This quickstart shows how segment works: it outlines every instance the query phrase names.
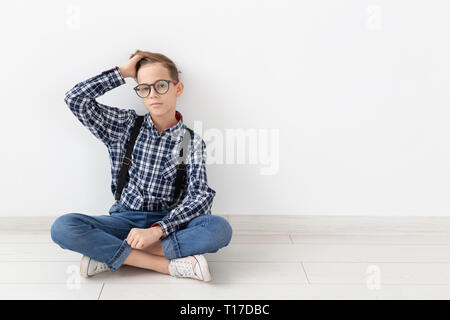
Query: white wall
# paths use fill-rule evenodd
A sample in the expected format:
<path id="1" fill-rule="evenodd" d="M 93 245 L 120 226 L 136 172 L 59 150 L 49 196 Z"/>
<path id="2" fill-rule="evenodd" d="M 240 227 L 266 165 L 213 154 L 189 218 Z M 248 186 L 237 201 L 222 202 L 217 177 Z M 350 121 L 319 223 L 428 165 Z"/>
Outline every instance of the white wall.
<path id="1" fill-rule="evenodd" d="M 208 146 L 208 182 L 217 192 L 213 205 L 213 214 L 384 215 L 450 215 L 449 92 L 450 87 L 449 2 L 420 0 L 286 1 L 237 0 L 219 1 L 54 1 L 6 1 L 0 5 L 1 59 L 1 164 L 2 171 L 0 216 L 57 215 L 69 212 L 105 214 L 113 202 L 109 161 L 106 147 L 81 125 L 64 103 L 64 93 L 77 83 L 123 62 L 137 49 L 164 53 L 178 65 L 185 88 L 177 107 L 190 128 L 201 121 L 203 136 Z M 233 143 L 225 134 L 240 129 L 268 133 L 275 141 L 260 136 L 244 150 L 256 150 L 257 162 L 212 163 L 213 134 L 223 134 L 223 143 Z M 99 102 L 126 108 L 134 108 L 141 115 L 147 111 L 132 90 L 135 81 L 127 79 L 126 84 L 99 98 Z M 264 175 L 262 169 L 275 166 L 277 160 L 279 165 L 274 174 Z M 263 149 L 268 149 L 272 164 L 263 164 Z"/>

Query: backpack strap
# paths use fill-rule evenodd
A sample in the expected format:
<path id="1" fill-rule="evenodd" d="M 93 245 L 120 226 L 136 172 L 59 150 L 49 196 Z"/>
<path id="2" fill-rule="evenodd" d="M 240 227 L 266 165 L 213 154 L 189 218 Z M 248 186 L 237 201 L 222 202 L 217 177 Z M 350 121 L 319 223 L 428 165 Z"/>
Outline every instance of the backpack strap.
<path id="1" fill-rule="evenodd" d="M 125 184 L 129 177 L 128 171 L 131 161 L 132 153 L 135 143 L 137 137 L 140 131 L 140 129 L 144 119 L 144 116 L 138 116 L 135 121 L 135 123 L 128 143 L 127 144 L 125 156 L 123 157 L 122 164 L 119 175 L 115 196 L 116 203 L 120 203 L 121 194 Z"/>
<path id="2" fill-rule="evenodd" d="M 177 170 L 175 182 L 174 202 L 170 206 L 171 209 L 175 208 L 180 200 L 179 197 L 182 189 L 186 187 L 187 181 L 186 162 L 188 146 L 191 140 L 194 136 L 194 133 L 192 129 L 186 127 L 186 131 L 184 136 L 177 161 Z M 179 162 L 181 158 L 181 164 Z"/>

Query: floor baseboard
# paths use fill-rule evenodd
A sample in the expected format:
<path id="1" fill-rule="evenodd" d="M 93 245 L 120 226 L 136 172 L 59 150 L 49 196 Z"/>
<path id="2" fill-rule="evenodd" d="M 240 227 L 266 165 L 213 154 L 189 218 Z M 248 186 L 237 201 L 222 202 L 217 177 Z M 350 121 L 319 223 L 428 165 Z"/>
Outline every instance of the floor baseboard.
<path id="1" fill-rule="evenodd" d="M 433 217 L 403 216 L 383 216 L 379 217 L 369 216 L 305 216 L 283 215 L 223 215 L 230 223 L 234 231 L 241 233 L 279 233 L 284 234 L 288 233 L 303 234 L 352 234 L 356 235 L 360 234 L 371 235 L 393 234 L 397 235 L 404 234 L 430 234 L 434 235 L 445 234 L 450 234 L 450 217 L 432 216 Z M 28 216 L 22 216 L 18 217 L 0 217 L 0 232 L 6 231 L 25 232 L 41 232 L 50 229 L 53 222 L 57 217 L 49 216 L 32 217 Z"/>
<path id="2" fill-rule="evenodd" d="M 383 216 L 379 217 L 369 216 L 305 216 L 283 215 L 227 215 L 226 217 L 234 229 L 241 231 L 254 232 L 260 232 L 264 230 L 265 232 L 282 233 L 319 234 L 396 234 L 443 234 L 450 233 L 450 217 L 443 217 L 439 216 L 429 217 L 407 216 Z"/>

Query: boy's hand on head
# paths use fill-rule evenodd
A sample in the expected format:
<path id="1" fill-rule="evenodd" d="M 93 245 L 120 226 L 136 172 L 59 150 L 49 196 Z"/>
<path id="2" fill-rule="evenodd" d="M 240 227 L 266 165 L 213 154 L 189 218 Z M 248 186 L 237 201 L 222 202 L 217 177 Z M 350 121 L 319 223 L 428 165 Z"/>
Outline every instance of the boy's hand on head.
<path id="1" fill-rule="evenodd" d="M 132 77 L 132 78 L 136 78 L 136 73 L 135 66 L 136 68 L 136 63 L 143 58 L 143 56 L 138 54 L 136 54 L 125 63 L 119 66 L 119 70 L 122 75 L 123 78 Z"/>
<path id="2" fill-rule="evenodd" d="M 160 239 L 162 233 L 157 229 L 161 227 L 153 227 L 151 228 L 135 228 L 131 229 L 126 239 L 127 243 L 133 248 L 138 249 L 142 249 L 152 244 Z"/>

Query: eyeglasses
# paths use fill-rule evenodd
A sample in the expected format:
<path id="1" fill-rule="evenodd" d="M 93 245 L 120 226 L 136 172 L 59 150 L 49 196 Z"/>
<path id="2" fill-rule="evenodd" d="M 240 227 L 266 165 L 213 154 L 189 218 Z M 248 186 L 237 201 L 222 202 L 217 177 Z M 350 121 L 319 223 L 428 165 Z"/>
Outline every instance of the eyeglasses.
<path id="1" fill-rule="evenodd" d="M 174 82 L 170 80 L 165 80 L 161 79 L 152 84 L 140 84 L 133 88 L 139 97 L 144 98 L 148 97 L 149 96 L 151 92 L 151 88 L 153 87 L 158 94 L 165 94 L 169 89 L 169 83 L 171 82 L 175 84 L 179 82 Z"/>

